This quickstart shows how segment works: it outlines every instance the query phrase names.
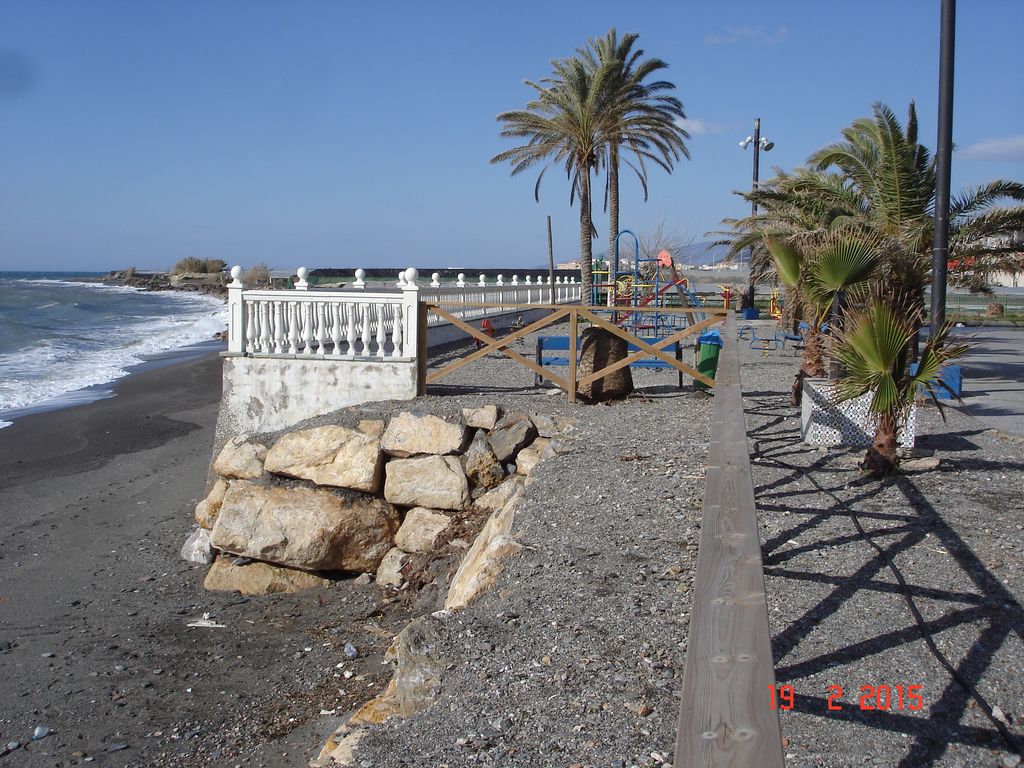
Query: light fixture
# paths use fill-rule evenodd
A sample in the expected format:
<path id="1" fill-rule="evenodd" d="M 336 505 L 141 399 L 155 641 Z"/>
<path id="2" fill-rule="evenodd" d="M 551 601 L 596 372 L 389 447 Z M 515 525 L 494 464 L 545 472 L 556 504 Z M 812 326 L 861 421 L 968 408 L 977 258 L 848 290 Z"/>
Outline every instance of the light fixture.
<path id="1" fill-rule="evenodd" d="M 770 151 L 775 146 L 773 142 L 769 141 L 767 138 L 761 137 L 757 143 L 758 148 L 763 151 Z M 749 136 L 738 143 L 741 148 L 745 150 L 749 146 L 755 143 L 755 140 L 753 136 Z"/>

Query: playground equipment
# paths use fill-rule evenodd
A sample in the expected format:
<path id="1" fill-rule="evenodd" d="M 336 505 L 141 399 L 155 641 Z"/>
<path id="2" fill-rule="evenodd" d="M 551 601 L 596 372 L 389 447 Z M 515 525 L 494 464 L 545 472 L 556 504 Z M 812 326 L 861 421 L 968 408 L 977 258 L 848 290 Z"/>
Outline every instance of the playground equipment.
<path id="1" fill-rule="evenodd" d="M 721 290 L 720 294 L 723 299 L 723 308 L 727 311 L 731 309 L 732 290 L 730 286 L 724 285 L 717 285 Z"/>
<path id="2" fill-rule="evenodd" d="M 628 327 L 635 333 L 655 337 L 663 337 L 682 327 L 687 327 L 707 319 L 703 313 L 687 314 L 652 312 L 630 312 L 628 308 L 644 308 L 652 305 L 656 308 L 675 306 L 698 308 L 703 306 L 698 296 L 690 288 L 687 279 L 679 276 L 673 258 L 666 249 L 654 257 L 641 257 L 638 238 L 631 230 L 621 230 L 614 240 L 609 269 L 595 269 L 593 301 L 621 310 L 614 312 L 614 322 L 618 325 Z M 621 237 L 629 235 L 633 240 L 634 251 L 631 272 L 619 273 Z M 672 304 L 670 293 L 674 288 L 677 301 Z"/>
<path id="3" fill-rule="evenodd" d="M 769 315 L 773 319 L 781 319 L 782 315 L 780 295 L 777 287 L 773 288 L 770 296 Z"/>

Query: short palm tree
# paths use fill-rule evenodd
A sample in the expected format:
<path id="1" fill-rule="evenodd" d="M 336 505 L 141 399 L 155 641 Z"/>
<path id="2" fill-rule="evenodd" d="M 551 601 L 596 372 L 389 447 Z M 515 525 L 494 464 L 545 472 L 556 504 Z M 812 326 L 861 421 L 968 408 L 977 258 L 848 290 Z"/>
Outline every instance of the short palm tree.
<path id="1" fill-rule="evenodd" d="M 539 82 L 526 81 L 536 92 L 536 97 L 522 110 L 500 113 L 497 119 L 504 124 L 501 133 L 503 137 L 526 139 L 526 143 L 492 157 L 491 163 L 510 162 L 513 176 L 539 165 L 544 165 L 535 184 L 535 199 L 539 199 L 540 184 L 547 169 L 552 164 L 561 165 L 570 181 L 570 203 L 578 196 L 580 207 L 580 263 L 583 295 L 589 297 L 592 289 L 592 249 L 591 176 L 596 172 L 601 154 L 605 151 L 607 136 L 603 121 L 602 100 L 605 96 L 606 67 L 593 69 L 578 59 L 553 60 L 554 75 Z"/>
<path id="2" fill-rule="evenodd" d="M 905 310 L 905 301 L 897 300 L 894 305 L 892 293 L 883 291 L 876 294 L 866 307 L 848 316 L 846 328 L 839 333 L 835 353 L 844 365 L 845 373 L 837 385 L 837 394 L 841 400 L 848 400 L 870 392 L 872 396 L 870 409 L 878 418 L 875 434 L 861 466 L 871 474 L 890 474 L 898 469 L 897 439 L 899 429 L 905 422 L 915 399 L 921 391 L 925 391 L 942 411 L 937 392 L 942 385 L 939 380 L 940 371 L 947 364 L 963 355 L 968 349 L 967 344 L 950 342 L 948 338 L 951 326 L 947 325 L 925 342 L 915 374 L 909 373 L 911 343 L 917 331 L 917 325 Z"/>
<path id="3" fill-rule="evenodd" d="M 824 376 L 826 372 L 824 341 L 819 327 L 828 320 L 834 328 L 842 324 L 842 314 L 847 303 L 867 292 L 871 280 L 879 268 L 879 258 L 872 241 L 839 234 L 829 236 L 815 243 L 813 247 L 799 246 L 778 237 L 765 237 L 766 246 L 775 264 L 778 277 L 804 305 L 809 322 L 805 340 L 801 366 L 795 378 L 791 394 L 791 403 L 800 404 L 803 378 Z"/>
<path id="4" fill-rule="evenodd" d="M 607 170 L 606 202 L 609 215 L 609 253 L 611 257 L 619 230 L 619 164 L 624 161 L 638 176 L 647 201 L 647 172 L 645 161 L 651 161 L 670 173 L 678 159 L 691 157 L 684 141 L 691 138 L 680 122 L 686 117 L 681 100 L 667 93 L 676 88 L 673 83 L 663 80 L 644 82 L 653 74 L 668 67 L 664 61 L 656 59 L 643 60 L 644 50 L 633 48 L 639 36 L 630 32 L 619 37 L 614 27 L 603 37 L 591 39 L 586 47 L 578 51 L 580 57 L 593 72 L 605 69 L 604 84 L 606 91 L 602 98 Z M 624 148 L 628 156 L 621 156 Z"/>

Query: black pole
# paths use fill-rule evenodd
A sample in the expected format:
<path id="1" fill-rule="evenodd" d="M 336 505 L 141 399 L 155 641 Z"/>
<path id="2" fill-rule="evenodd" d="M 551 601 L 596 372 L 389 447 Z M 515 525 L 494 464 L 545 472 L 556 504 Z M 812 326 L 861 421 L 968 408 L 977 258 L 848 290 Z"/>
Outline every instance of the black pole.
<path id="1" fill-rule="evenodd" d="M 752 189 L 755 193 L 758 189 L 759 177 L 759 162 L 760 140 L 760 118 L 755 118 L 754 129 L 754 137 L 753 172 Z M 755 200 L 752 204 L 752 215 L 756 215 L 758 207 Z"/>
<path id="2" fill-rule="evenodd" d="M 757 192 L 759 181 L 760 124 L 759 116 L 754 123 L 754 143 L 753 168 L 752 191 Z M 742 308 L 753 307 L 754 303 L 756 288 L 753 278 L 752 269 L 752 262 L 754 254 L 754 249 L 751 245 L 748 261 L 748 283 L 746 293 L 741 303 Z M 758 209 L 756 199 L 752 204 L 752 215 L 756 216 Z"/>
<path id="3" fill-rule="evenodd" d="M 938 119 L 936 162 L 936 186 L 931 297 L 931 334 L 933 338 L 945 322 L 949 220 L 949 204 L 951 180 L 955 28 L 955 0 L 942 0 L 941 16 Z"/>

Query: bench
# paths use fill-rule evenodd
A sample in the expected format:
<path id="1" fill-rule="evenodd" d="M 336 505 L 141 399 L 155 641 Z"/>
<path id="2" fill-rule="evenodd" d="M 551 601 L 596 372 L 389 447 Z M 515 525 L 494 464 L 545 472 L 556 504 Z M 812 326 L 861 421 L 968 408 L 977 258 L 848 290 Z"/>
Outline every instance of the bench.
<path id="1" fill-rule="evenodd" d="M 536 353 L 536 363 L 540 366 L 568 366 L 569 336 L 539 336 L 537 340 Z M 671 368 L 672 366 L 662 360 L 654 358 L 642 358 L 630 364 L 630 368 Z M 682 348 L 678 340 L 674 344 L 675 359 L 682 361 Z M 628 342 L 628 354 L 641 350 L 638 346 Z M 644 342 L 654 345 L 661 339 L 651 338 L 643 338 Z M 680 370 L 678 374 L 679 388 L 684 387 L 683 374 Z M 540 374 L 535 374 L 535 386 L 539 386 L 541 382 Z"/>

